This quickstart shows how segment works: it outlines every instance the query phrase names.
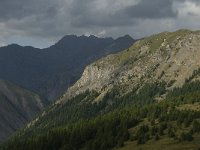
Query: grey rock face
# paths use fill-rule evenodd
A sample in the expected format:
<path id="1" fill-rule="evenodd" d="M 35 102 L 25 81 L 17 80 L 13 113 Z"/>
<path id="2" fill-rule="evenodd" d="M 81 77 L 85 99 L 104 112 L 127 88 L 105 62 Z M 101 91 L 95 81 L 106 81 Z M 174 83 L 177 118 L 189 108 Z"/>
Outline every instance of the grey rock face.
<path id="1" fill-rule="evenodd" d="M 88 89 L 97 91 L 101 93 L 108 91 L 115 85 L 123 87 L 123 94 L 129 91 L 133 88 L 137 86 L 142 86 L 144 83 L 158 81 L 163 81 L 167 82 L 174 81 L 170 88 L 177 86 L 182 86 L 187 78 L 191 76 L 194 70 L 197 70 L 200 66 L 200 32 L 193 32 L 185 30 L 180 30 L 172 33 L 167 32 L 152 36 L 136 42 L 133 46 L 128 49 L 118 53 L 119 54 L 110 55 L 97 61 L 86 67 L 82 76 L 72 87 L 68 90 L 60 101 L 64 101 L 70 97 L 74 96 Z"/>

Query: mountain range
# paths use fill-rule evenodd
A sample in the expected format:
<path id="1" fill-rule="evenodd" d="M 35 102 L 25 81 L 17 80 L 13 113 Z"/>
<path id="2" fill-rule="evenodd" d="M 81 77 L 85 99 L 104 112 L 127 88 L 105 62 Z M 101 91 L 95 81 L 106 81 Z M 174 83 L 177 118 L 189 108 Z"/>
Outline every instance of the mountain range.
<path id="1" fill-rule="evenodd" d="M 34 48 L 29 46 L 23 47 L 16 44 L 12 44 L 5 47 L 0 47 L 0 69 L 2 70 L 0 73 L 0 79 L 7 80 L 37 93 L 43 97 L 51 101 L 55 100 L 70 86 L 78 79 L 79 79 L 85 67 L 92 62 L 108 54 L 114 53 L 129 47 L 133 44 L 135 40 L 128 35 L 116 39 L 110 38 L 99 38 L 91 35 L 90 37 L 84 36 L 68 35 L 64 37 L 54 45 L 50 46 L 49 48 L 41 49 Z"/>
<path id="2" fill-rule="evenodd" d="M 45 109 L 11 138 L 1 145 L 0 148 L 4 150 L 9 150 L 13 149 L 20 150 L 26 149 L 27 150 L 55 150 L 59 149 L 68 150 L 104 150 L 108 149 L 129 150 L 134 149 L 138 150 L 143 149 L 153 149 L 162 150 L 163 148 L 175 150 L 188 149 L 199 149 L 200 131 L 200 80 L 200 63 L 199 59 L 200 55 L 200 31 L 179 30 L 175 32 L 165 32 L 147 37 L 137 41 L 132 45 L 124 50 L 106 56 L 94 61 L 85 67 L 82 74 L 78 80 L 64 92 L 65 93 Z"/>
<path id="3" fill-rule="evenodd" d="M 1 92 L 0 119 L 0 141 L 4 140 L 8 136 L 9 136 L 18 129 L 24 126 L 29 121 L 35 117 L 42 110 L 58 97 L 71 85 L 80 77 L 85 66 L 91 62 L 105 55 L 117 52 L 126 48 L 133 44 L 134 41 L 130 36 L 126 35 L 115 40 L 112 38 L 100 38 L 93 36 L 86 37 L 86 36 L 68 35 L 64 37 L 54 45 L 45 49 L 39 49 L 29 46 L 23 47 L 16 44 L 9 45 L 5 47 L 0 47 L 0 70 L 1 68 L 0 76 L 1 80 L 0 88 Z"/>
<path id="4" fill-rule="evenodd" d="M 115 97 L 122 97 L 132 92 L 139 93 L 142 88 L 155 83 L 155 88 L 161 88 L 161 92 L 164 85 L 165 92 L 157 93 L 151 98 L 160 101 L 166 98 L 167 92 L 173 89 L 181 87 L 185 84 L 186 80 L 190 78 L 198 78 L 198 75 L 192 76 L 194 72 L 198 70 L 200 66 L 199 55 L 200 57 L 199 44 L 200 37 L 199 32 L 195 32 L 187 30 L 179 30 L 175 32 L 166 32 L 151 36 L 138 41 L 131 47 L 121 52 L 104 57 L 94 62 L 86 67 L 80 79 L 72 86 L 54 103 L 50 109 L 45 110 L 45 115 L 41 116 L 47 121 L 54 123 L 57 115 L 60 115 L 61 122 L 66 119 L 68 114 L 73 121 L 77 117 L 73 116 L 83 111 L 80 115 L 87 114 L 90 108 L 93 109 L 92 104 L 97 104 L 96 108 L 98 104 L 105 100 L 106 102 L 97 113 L 101 112 L 108 107 L 112 107 L 113 103 L 116 103 L 111 99 L 106 97 L 111 94 Z M 146 99 L 148 99 L 152 95 L 147 95 Z M 55 119 L 51 116 L 55 114 Z M 65 116 L 63 111 L 67 113 Z M 90 112 L 92 116 L 95 114 Z M 71 99 L 78 99 L 77 101 Z M 46 118 L 52 119 L 50 121 Z M 112 91 L 118 91 L 115 93 Z M 85 102 L 87 105 L 83 105 Z M 39 118 L 37 122 L 40 122 Z M 71 108 L 75 107 L 75 109 Z"/>

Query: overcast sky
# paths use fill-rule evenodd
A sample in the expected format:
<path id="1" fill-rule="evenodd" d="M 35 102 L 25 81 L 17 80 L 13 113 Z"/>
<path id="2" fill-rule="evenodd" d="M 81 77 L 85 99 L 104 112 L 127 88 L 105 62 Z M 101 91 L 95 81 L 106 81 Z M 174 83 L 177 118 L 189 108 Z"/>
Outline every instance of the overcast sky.
<path id="1" fill-rule="evenodd" d="M 111 36 L 115 38 L 127 34 L 131 35 L 134 38 L 138 38 L 164 31 L 173 31 L 182 28 L 186 28 L 196 30 L 200 29 L 200 0 L 0 0 L 0 46 L 6 45 L 12 43 L 17 43 L 23 45 L 29 45 L 42 48 L 42 47 L 46 47 L 54 43 L 65 35 L 70 34 L 85 35 L 89 35 L 91 34 L 102 37 Z"/>

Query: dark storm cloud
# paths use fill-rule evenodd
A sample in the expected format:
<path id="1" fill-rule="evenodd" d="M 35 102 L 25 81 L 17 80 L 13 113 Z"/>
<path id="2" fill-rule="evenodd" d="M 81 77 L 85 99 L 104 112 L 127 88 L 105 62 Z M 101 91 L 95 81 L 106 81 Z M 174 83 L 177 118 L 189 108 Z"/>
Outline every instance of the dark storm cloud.
<path id="1" fill-rule="evenodd" d="M 81 2 L 77 3 L 77 0 L 74 4 L 72 12 L 71 12 L 74 17 L 71 24 L 79 27 L 82 26 L 92 26 L 90 25 L 99 26 L 118 26 L 129 25 L 135 23 L 137 23 L 136 19 L 146 19 L 165 18 L 169 18 L 176 17 L 177 13 L 172 9 L 173 1 L 171 0 L 140 0 L 137 4 L 133 4 L 125 7 L 119 8 L 110 12 L 109 9 L 112 9 L 112 7 L 108 7 L 107 10 L 103 10 L 99 9 L 97 10 L 95 5 L 91 5 L 92 0 L 84 0 Z M 111 2 L 110 5 L 114 5 Z"/>
<path id="2" fill-rule="evenodd" d="M 177 15 L 177 13 L 173 10 L 172 6 L 173 4 L 173 0 L 141 0 L 138 4 L 133 6 L 129 6 L 124 10 L 126 14 L 130 16 L 130 17 L 139 18 L 146 18 L 148 19 L 161 18 L 176 17 Z"/>
<path id="3" fill-rule="evenodd" d="M 0 3 L 0 20 L 6 21 L 10 19 L 22 19 L 29 16 L 36 15 L 40 16 L 41 15 L 47 17 L 52 17 L 58 12 L 59 8 L 59 1 L 49 0 L 1 0 Z"/>
<path id="4" fill-rule="evenodd" d="M 1 36 L 5 36 L 8 37 L 14 35 L 12 34 L 23 36 L 36 36 L 40 37 L 55 36 L 58 32 L 56 26 L 60 23 L 57 16 L 60 15 L 60 12 L 62 8 L 63 0 L 1 0 L 0 3 L 0 32 Z"/>
<path id="5" fill-rule="evenodd" d="M 164 21 L 169 19 L 173 20 L 178 20 L 172 23 L 167 25 L 168 28 L 177 23 L 180 24 L 178 21 L 179 13 L 182 11 L 176 9 L 181 9 L 182 5 L 178 5 L 178 8 L 174 7 L 174 3 L 182 4 L 186 2 L 191 2 L 198 6 L 200 4 L 200 0 L 0 0 L 0 39 L 10 38 L 14 35 L 43 38 L 57 38 L 67 34 L 83 34 L 87 33 L 96 34 L 100 32 L 110 36 L 117 36 L 123 32 L 131 34 L 139 30 L 138 35 L 145 35 L 140 28 L 145 28 L 143 24 L 150 21 L 156 31 L 156 26 L 154 27 L 153 23 L 158 24 L 160 20 Z M 198 12 L 189 11 L 190 16 L 194 15 L 198 15 Z M 136 31 L 128 31 L 134 27 Z M 162 28 L 166 29 L 164 24 Z"/>
<path id="6" fill-rule="evenodd" d="M 135 18 L 150 18 L 173 17 L 176 15 L 172 9 L 172 4 L 171 0 L 141 0 L 138 4 L 119 8 L 118 7 L 112 8 L 112 5 L 116 2 L 120 2 L 113 0 L 101 1 L 107 5 L 99 9 L 96 2 L 99 0 L 72 0 L 71 2 L 63 0 L 57 0 L 59 1 L 51 0 L 4 0 L 0 2 L 0 20 L 5 22 L 10 20 L 12 21 L 8 23 L 11 27 L 19 29 L 24 28 L 24 29 L 37 26 L 42 29 L 48 27 L 58 29 L 54 26 L 58 25 L 62 25 L 59 27 L 63 29 L 66 24 L 70 25 L 74 27 L 75 26 L 79 28 L 89 26 L 98 26 L 102 27 L 106 26 L 124 26 L 136 23 Z M 63 19 L 59 18 L 61 11 L 59 10 L 63 10 Z M 33 29 L 36 31 L 40 31 L 40 29 Z M 126 3 L 126 0 L 123 2 Z"/>
<path id="7" fill-rule="evenodd" d="M 191 0 L 194 2 L 199 5 L 200 5 L 200 0 Z"/>

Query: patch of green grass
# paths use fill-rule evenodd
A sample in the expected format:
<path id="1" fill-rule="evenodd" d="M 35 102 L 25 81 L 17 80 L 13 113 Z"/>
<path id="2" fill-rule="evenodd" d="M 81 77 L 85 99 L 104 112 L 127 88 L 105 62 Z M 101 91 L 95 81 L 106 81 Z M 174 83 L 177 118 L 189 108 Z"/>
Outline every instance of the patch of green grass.
<path id="1" fill-rule="evenodd" d="M 175 141 L 172 139 L 166 136 L 160 137 L 161 138 L 157 141 L 153 140 L 148 141 L 147 143 L 142 145 L 138 145 L 136 141 L 130 142 L 130 141 L 125 143 L 124 147 L 122 147 L 114 150 L 198 150 L 200 147 L 200 136 L 198 135 L 199 136 L 194 136 L 194 140 L 190 142 L 181 142 Z"/>
<path id="2" fill-rule="evenodd" d="M 182 30 L 179 30 L 175 32 L 170 33 L 169 37 L 168 35 L 166 42 L 167 40 L 167 43 L 172 43 L 175 39 L 179 37 L 180 38 L 181 38 L 191 33 L 192 33 L 192 31 L 184 29 L 180 29 Z"/>
<path id="3" fill-rule="evenodd" d="M 200 103 L 198 102 L 197 102 L 193 104 L 184 104 L 177 107 L 177 109 L 182 110 L 187 110 L 200 111 Z"/>

